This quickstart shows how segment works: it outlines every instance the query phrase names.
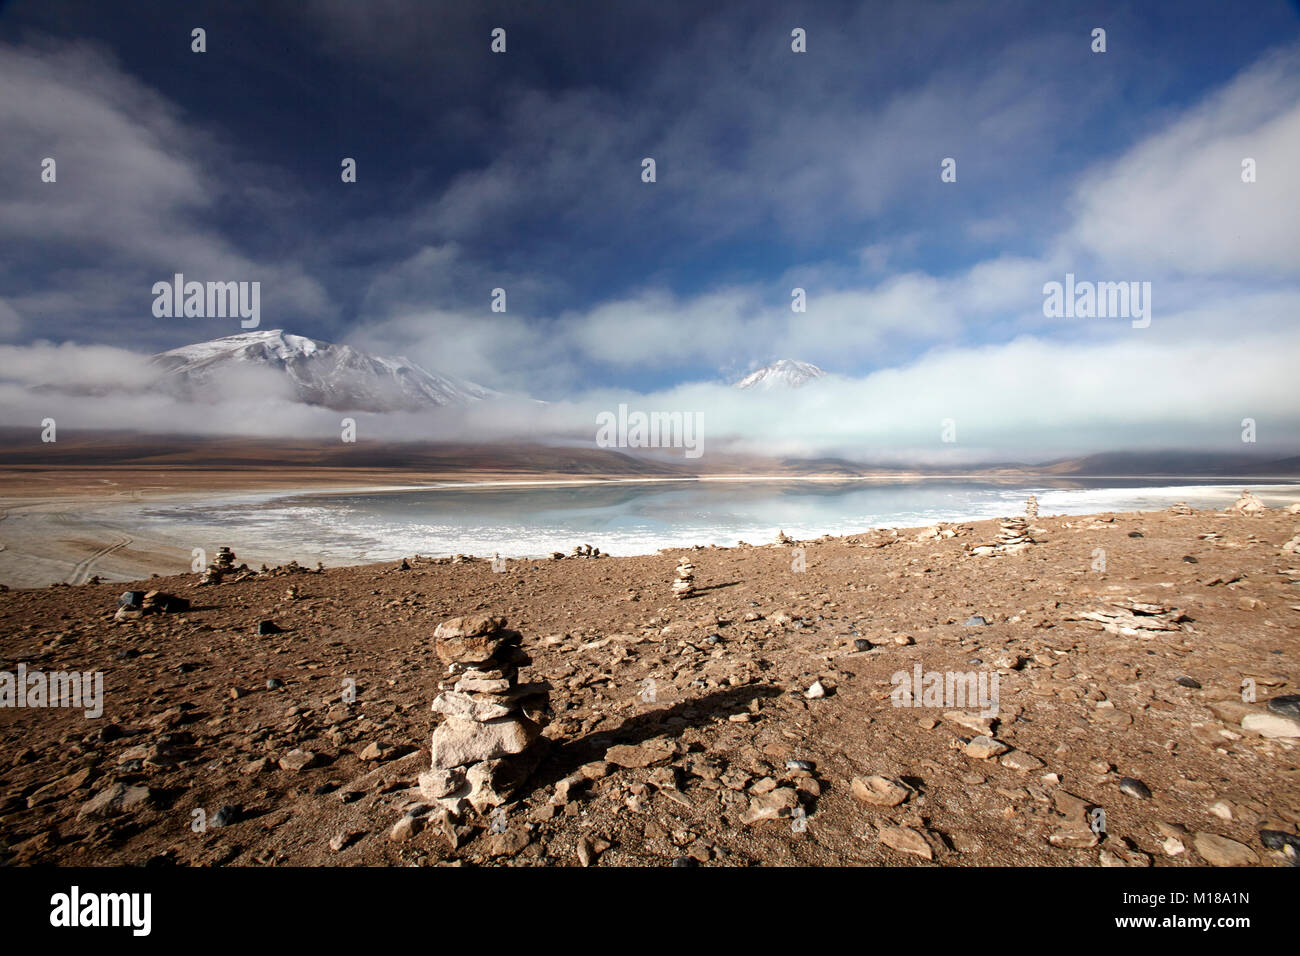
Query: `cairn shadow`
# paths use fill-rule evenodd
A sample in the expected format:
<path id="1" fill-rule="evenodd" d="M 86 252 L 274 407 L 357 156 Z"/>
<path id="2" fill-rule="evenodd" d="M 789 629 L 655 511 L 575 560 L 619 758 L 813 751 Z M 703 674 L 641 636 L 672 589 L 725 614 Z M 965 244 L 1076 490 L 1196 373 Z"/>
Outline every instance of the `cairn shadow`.
<path id="1" fill-rule="evenodd" d="M 716 584 L 695 588 L 695 594 L 699 594 L 707 592 L 737 586 L 742 582 L 736 581 Z"/>
<path id="2" fill-rule="evenodd" d="M 609 748 L 616 745 L 637 745 L 649 739 L 659 737 L 677 738 L 687 728 L 711 724 L 715 719 L 749 711 L 749 702 L 755 698 L 779 698 L 784 692 L 781 688 L 767 683 L 733 688 L 683 700 L 669 707 L 652 710 L 629 717 L 616 728 L 595 731 L 557 746 L 553 744 L 525 787 L 529 793 L 550 786 L 574 772 L 584 764 L 601 759 Z M 694 716 L 686 716 L 689 709 Z"/>

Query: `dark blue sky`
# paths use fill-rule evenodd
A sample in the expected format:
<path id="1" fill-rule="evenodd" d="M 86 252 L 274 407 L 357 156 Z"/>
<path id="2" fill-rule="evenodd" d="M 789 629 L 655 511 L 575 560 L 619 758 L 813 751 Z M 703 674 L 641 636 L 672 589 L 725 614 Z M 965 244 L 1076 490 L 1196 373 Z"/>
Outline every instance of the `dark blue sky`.
<path id="1" fill-rule="evenodd" d="M 1041 317 L 1042 285 L 1071 269 L 1101 278 L 1162 280 L 1161 303 L 1193 334 L 1205 303 L 1265 289 L 1295 291 L 1294 257 L 1262 262 L 1173 252 L 1151 259 L 1166 237 L 1137 235 L 1126 217 L 1155 174 L 1146 159 L 1172 129 L 1194 134 L 1209 103 L 1235 83 L 1256 83 L 1276 99 L 1256 119 L 1260 130 L 1295 102 L 1297 11 L 1287 2 L 1054 3 L 448 3 L 400 2 L 114 3 L 15 0 L 0 11 L 0 97 L 7 134 L 1 150 L 0 335 L 16 346 L 42 339 L 152 351 L 240 331 L 216 320 L 159 320 L 150 315 L 151 284 L 181 270 L 188 278 L 262 281 L 262 325 L 409 356 L 431 367 L 552 397 L 607 384 L 647 390 L 727 376 L 782 356 L 812 361 L 849 378 L 906 366 L 941 348 L 995 348 L 1028 334 L 1060 347 L 1108 342 L 1114 328 L 1051 326 Z M 1196 178 L 1139 215 L 1145 229 L 1198 199 Z M 41 157 L 58 157 L 58 184 L 38 181 Z M 789 312 L 792 287 L 807 288 L 809 313 Z M 489 312 L 491 288 L 507 289 L 507 315 Z M 358 183 L 339 182 L 342 157 L 357 158 Z M 942 158 L 958 159 L 957 183 L 939 181 Z M 507 29 L 507 53 L 489 51 L 492 28 Z M 191 53 L 190 30 L 207 29 L 207 53 Z M 655 157 L 658 182 L 641 183 L 640 161 Z M 1107 52 L 1090 51 L 1092 28 L 1107 29 Z M 793 27 L 806 29 L 808 53 L 791 52 Z M 1168 242 L 1187 240 L 1175 218 Z"/>

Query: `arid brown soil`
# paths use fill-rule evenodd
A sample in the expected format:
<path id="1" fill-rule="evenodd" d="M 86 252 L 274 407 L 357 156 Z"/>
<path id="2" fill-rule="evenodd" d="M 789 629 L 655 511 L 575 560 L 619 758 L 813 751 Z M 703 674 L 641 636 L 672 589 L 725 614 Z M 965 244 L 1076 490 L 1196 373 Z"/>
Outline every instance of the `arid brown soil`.
<path id="1" fill-rule="evenodd" d="M 4 759 L 0 846 L 10 863 L 249 865 L 435 864 L 447 861 L 520 865 L 942 864 L 946 865 L 1285 864 L 1289 857 L 1261 842 L 1261 829 L 1295 837 L 1300 819 L 1300 742 L 1243 729 L 1242 719 L 1300 684 L 1300 556 L 1283 550 L 1300 518 L 1274 509 L 1261 516 L 1155 513 L 1037 518 L 1031 547 L 1019 553 L 976 557 L 967 549 L 996 539 L 996 521 L 956 525 L 950 538 L 915 529 L 775 546 L 664 552 L 652 557 L 511 561 L 498 573 L 487 560 L 394 564 L 264 576 L 199 588 L 194 574 L 140 583 L 191 600 L 191 610 L 114 622 L 119 585 L 61 586 L 0 594 L 0 670 L 104 672 L 104 716 L 93 720 L 72 709 L 0 709 Z M 429 708 L 445 671 L 434 650 L 434 626 L 452 616 L 486 612 L 506 617 L 533 660 L 521 679 L 551 682 L 550 753 L 507 812 L 449 834 L 428 815 L 389 835 L 418 795 L 436 717 Z M 989 734 L 1009 750 L 980 742 L 977 722 L 944 717 L 954 706 L 893 706 L 894 673 L 998 672 L 999 708 Z M 1147 636 L 1108 632 L 1086 615 L 1122 601 L 1170 609 Z M 685 552 L 695 565 L 695 597 L 672 599 L 673 568 Z M 1122 777 L 1140 779 L 1150 797 L 1121 792 Z M 283 633 L 256 635 L 261 620 L 274 620 Z"/>

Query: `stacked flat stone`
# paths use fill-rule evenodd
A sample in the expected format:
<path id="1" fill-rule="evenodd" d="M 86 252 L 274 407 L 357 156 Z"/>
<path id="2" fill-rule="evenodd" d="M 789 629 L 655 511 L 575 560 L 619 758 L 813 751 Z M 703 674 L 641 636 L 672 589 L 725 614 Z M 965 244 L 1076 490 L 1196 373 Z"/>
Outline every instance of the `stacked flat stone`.
<path id="1" fill-rule="evenodd" d="M 440 693 L 431 708 L 445 717 L 432 736 L 432 767 L 418 779 L 422 796 L 459 818 L 471 807 L 481 814 L 505 803 L 535 769 L 543 755 L 546 742 L 541 736 L 541 719 L 547 708 L 549 687 L 546 683 L 518 684 L 518 668 L 532 661 L 521 648 L 522 634 L 505 628 L 505 619 L 480 615 L 450 619 L 435 629 L 437 655 L 448 667 L 448 680 L 439 685 Z"/>
<path id="2" fill-rule="evenodd" d="M 589 544 L 582 544 L 580 545 L 575 545 L 572 551 L 572 557 L 599 557 L 601 553 L 599 548 L 594 548 Z"/>
<path id="3" fill-rule="evenodd" d="M 1028 519 L 1021 516 L 1002 519 L 997 542 L 998 547 L 1004 549 L 1017 548 L 1031 543 L 1028 526 Z"/>
<path id="4" fill-rule="evenodd" d="M 198 583 L 202 585 L 211 585 L 220 584 L 224 575 L 235 569 L 235 555 L 230 548 L 222 546 L 219 550 L 214 560 L 207 566 Z"/>
<path id="5" fill-rule="evenodd" d="M 672 584 L 673 594 L 679 599 L 690 598 L 694 593 L 693 579 L 694 566 L 688 557 L 682 556 L 676 569 L 676 579 Z"/>
<path id="6" fill-rule="evenodd" d="M 793 543 L 793 539 L 786 535 L 783 530 L 778 530 L 774 543 L 777 545 L 788 545 Z"/>
<path id="7" fill-rule="evenodd" d="M 1239 498 L 1229 510 L 1245 515 L 1258 515 L 1263 513 L 1268 509 L 1261 499 L 1248 490 L 1243 490 Z"/>
<path id="8" fill-rule="evenodd" d="M 1016 553 L 1025 549 L 1034 543 L 1030 532 L 1029 519 L 1023 515 L 1001 519 L 998 537 L 994 543 L 978 545 L 971 549 L 972 554 L 982 556 Z"/>
<path id="9" fill-rule="evenodd" d="M 1193 509 L 1184 502 L 1179 502 L 1170 506 L 1169 511 L 1176 515 L 1186 516 L 1195 514 Z"/>
<path id="10" fill-rule="evenodd" d="M 1037 519 L 1038 515 L 1038 503 L 1035 495 L 1031 494 L 1026 501 L 1025 512 L 1027 520 L 1031 522 Z"/>
<path id="11" fill-rule="evenodd" d="M 119 597 L 114 619 L 118 621 L 136 620 L 148 614 L 184 612 L 190 610 L 190 600 L 155 590 L 146 592 L 136 591 L 126 591 Z"/>

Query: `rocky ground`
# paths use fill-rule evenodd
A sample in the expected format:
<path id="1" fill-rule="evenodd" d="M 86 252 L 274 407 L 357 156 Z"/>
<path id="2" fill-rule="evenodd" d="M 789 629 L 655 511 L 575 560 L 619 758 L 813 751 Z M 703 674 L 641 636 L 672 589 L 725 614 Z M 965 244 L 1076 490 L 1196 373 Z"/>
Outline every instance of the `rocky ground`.
<path id="1" fill-rule="evenodd" d="M 114 619 L 121 585 L 59 586 L 0 594 L 0 671 L 103 671 L 104 713 L 96 720 L 71 709 L 0 708 L 4 766 L 0 810 L 0 855 L 11 863 L 248 865 L 467 864 L 522 865 L 1287 865 L 1300 838 L 1300 723 L 1268 700 L 1294 694 L 1300 678 L 1300 555 L 1290 551 L 1300 517 L 1274 509 L 1259 515 L 1169 512 L 1033 519 L 1027 546 L 973 550 L 1008 538 L 993 521 L 776 545 L 663 552 L 657 556 L 521 561 L 462 560 L 226 576 L 205 587 L 194 573 L 139 584 L 190 600 L 190 609 Z M 433 630 L 448 617 L 497 614 L 523 635 L 521 680 L 550 683 L 549 750 L 505 812 L 453 821 L 431 813 L 417 786 L 439 716 L 429 710 L 445 674 Z M 998 674 L 997 717 L 925 697 L 901 707 L 893 675 L 921 671 Z M 693 566 L 693 596 L 678 601 L 670 587 L 683 554 Z"/>

